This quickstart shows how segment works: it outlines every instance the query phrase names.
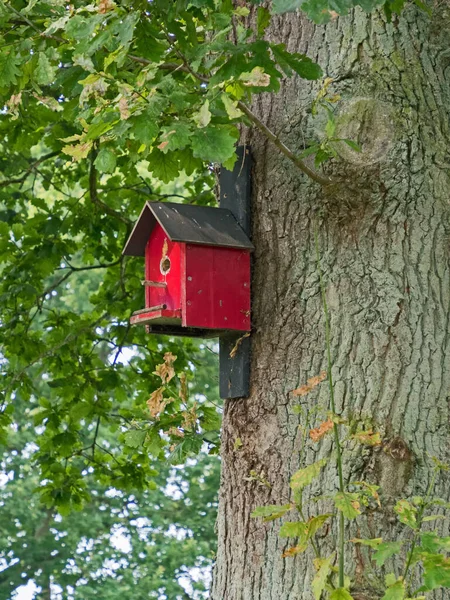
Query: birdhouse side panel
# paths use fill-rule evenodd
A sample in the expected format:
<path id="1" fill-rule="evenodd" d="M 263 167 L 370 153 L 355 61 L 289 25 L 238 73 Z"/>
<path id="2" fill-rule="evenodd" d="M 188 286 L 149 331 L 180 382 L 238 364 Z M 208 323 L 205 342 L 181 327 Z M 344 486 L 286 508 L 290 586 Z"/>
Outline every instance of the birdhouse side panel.
<path id="1" fill-rule="evenodd" d="M 180 286 L 181 248 L 182 244 L 176 242 L 172 242 L 164 231 L 161 226 L 156 225 L 152 232 L 146 247 L 145 260 L 145 300 L 147 308 L 158 307 L 164 306 L 169 310 L 177 310 L 181 309 L 181 284 Z"/>
<path id="2" fill-rule="evenodd" d="M 182 295 L 182 326 L 227 330 L 250 331 L 250 255 L 248 251 L 218 247 L 187 244 L 185 248 L 184 274 L 185 289 Z"/>

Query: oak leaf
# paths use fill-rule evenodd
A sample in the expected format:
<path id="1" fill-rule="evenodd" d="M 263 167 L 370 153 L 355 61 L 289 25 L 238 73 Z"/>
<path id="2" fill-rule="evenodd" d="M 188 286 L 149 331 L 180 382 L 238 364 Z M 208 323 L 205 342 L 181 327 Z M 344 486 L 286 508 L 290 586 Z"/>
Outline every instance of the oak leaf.
<path id="1" fill-rule="evenodd" d="M 323 437 L 331 430 L 333 429 L 334 425 L 332 420 L 328 419 L 328 420 L 320 424 L 318 428 L 310 430 L 309 435 L 311 439 L 315 442 L 319 441 Z"/>
<path id="2" fill-rule="evenodd" d="M 147 405 L 149 409 L 152 418 L 158 418 L 160 414 L 164 409 L 167 403 L 163 396 L 163 388 L 159 388 L 153 392 L 150 397 L 147 401 Z"/>
<path id="3" fill-rule="evenodd" d="M 304 396 L 314 389 L 317 385 L 323 381 L 327 376 L 327 372 L 323 370 L 320 374 L 309 379 L 306 384 L 292 391 L 294 396 Z"/>

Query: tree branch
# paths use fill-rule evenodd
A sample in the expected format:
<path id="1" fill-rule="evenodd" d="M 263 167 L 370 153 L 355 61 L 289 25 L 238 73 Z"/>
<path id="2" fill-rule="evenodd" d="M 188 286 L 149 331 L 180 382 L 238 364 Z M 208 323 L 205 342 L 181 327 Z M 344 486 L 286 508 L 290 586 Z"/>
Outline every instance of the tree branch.
<path id="1" fill-rule="evenodd" d="M 324 186 L 330 185 L 334 181 L 329 178 L 318 173 L 309 167 L 288 148 L 242 101 L 238 101 L 237 104 L 239 108 L 249 119 L 266 137 L 270 141 L 292 162 L 305 174 L 314 181 Z M 208 83 L 209 79 L 196 72 L 190 67 L 186 58 L 173 44 L 166 32 L 166 36 L 172 48 L 183 62 L 182 70 L 190 74 L 203 83 Z M 149 65 L 152 62 L 138 57 L 134 57 L 134 59 Z M 165 68 L 171 68 L 172 63 L 166 63 Z M 179 69 L 180 65 L 173 64 Z"/>
<path id="2" fill-rule="evenodd" d="M 18 11 L 12 6 L 8 3 L 8 8 L 19 18 L 21 22 L 27 24 L 41 36 L 45 38 L 51 39 L 67 45 L 67 41 L 62 38 L 51 34 L 47 34 L 39 29 L 35 24 L 24 15 Z"/>
<path id="3" fill-rule="evenodd" d="M 329 178 L 321 175 L 310 168 L 300 159 L 255 115 L 242 101 L 238 101 L 237 106 L 249 119 L 272 143 L 304 173 L 309 177 L 318 183 L 324 186 L 329 185 L 334 182 Z"/>
<path id="4" fill-rule="evenodd" d="M 19 178 L 15 179 L 8 180 L 0 182 L 0 188 L 6 187 L 13 184 L 23 184 L 27 178 L 30 173 L 34 170 L 43 162 L 60 154 L 60 151 L 53 151 L 41 157 L 32 163 L 25 172 L 23 176 Z"/>

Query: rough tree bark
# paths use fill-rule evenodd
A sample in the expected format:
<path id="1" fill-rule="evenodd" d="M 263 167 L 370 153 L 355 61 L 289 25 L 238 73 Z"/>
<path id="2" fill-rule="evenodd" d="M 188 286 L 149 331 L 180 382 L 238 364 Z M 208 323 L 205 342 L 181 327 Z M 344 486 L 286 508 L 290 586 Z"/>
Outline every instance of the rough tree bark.
<path id="1" fill-rule="evenodd" d="M 389 25 L 381 12 L 369 15 L 357 10 L 324 26 L 316 26 L 300 15 L 278 17 L 267 35 L 273 40 L 285 42 L 291 51 L 304 52 L 320 63 L 327 75 L 336 79 L 332 89 L 343 97 L 338 106 L 341 137 L 350 137 L 362 144 L 362 154 L 341 148 L 342 159 L 325 168 L 345 181 L 325 190 L 307 180 L 255 130 L 246 135 L 254 156 L 253 239 L 256 247 L 253 282 L 253 316 L 251 397 L 226 403 L 223 430 L 223 463 L 218 525 L 219 545 L 212 592 L 213 600 L 294 600 L 311 598 L 312 561 L 308 553 L 292 558 L 281 558 L 289 542 L 278 537 L 279 521 L 264 524 L 249 515 L 256 506 L 289 502 L 289 478 L 299 465 L 299 425 L 305 422 L 291 410 L 296 401 L 290 392 L 326 367 L 323 317 L 314 247 L 314 223 L 317 223 L 331 319 L 333 369 L 338 411 L 359 418 L 370 418 L 384 436 L 383 449 L 375 453 L 355 448 L 345 463 L 345 481 L 365 479 L 382 485 L 383 509 L 359 520 L 360 532 L 353 525 L 353 534 L 394 539 L 398 533 L 391 507 L 398 495 L 423 494 L 430 476 L 423 461 L 426 451 L 449 460 L 450 332 L 449 214 L 450 206 L 450 10 L 447 3 L 436 4 L 433 19 L 411 6 Z M 318 129 L 309 111 L 318 87 L 297 78 L 285 82 L 279 95 L 263 95 L 254 106 L 255 113 L 297 151 Z M 377 597 L 377 584 L 371 578 L 366 554 L 351 555 L 350 548 L 347 555 L 356 567 L 360 598 Z M 336 473 L 330 467 L 310 489 L 310 498 L 336 490 Z M 305 400 L 309 407 L 329 401 L 325 383 Z M 317 450 L 308 450 L 305 461 L 312 462 L 332 449 L 330 438 Z M 252 469 L 271 483 L 270 489 L 249 477 Z M 448 479 L 435 491 L 442 497 L 450 497 Z M 334 526 L 323 541 L 324 547 L 337 534 Z M 310 504 L 310 516 L 327 504 Z M 243 442 L 239 450 L 234 446 L 237 437 Z"/>

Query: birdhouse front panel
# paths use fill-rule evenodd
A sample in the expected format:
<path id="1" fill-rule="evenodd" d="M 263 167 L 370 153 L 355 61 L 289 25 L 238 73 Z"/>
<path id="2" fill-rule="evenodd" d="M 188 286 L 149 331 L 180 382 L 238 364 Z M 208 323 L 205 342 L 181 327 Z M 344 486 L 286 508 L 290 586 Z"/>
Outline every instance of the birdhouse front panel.
<path id="1" fill-rule="evenodd" d="M 171 241 L 160 225 L 156 224 L 151 232 L 150 236 L 145 248 L 145 278 L 142 282 L 145 290 L 145 309 L 136 312 L 131 319 L 132 324 L 145 323 L 176 324 L 181 325 L 181 258 L 184 248 L 184 244 Z"/>
<path id="2" fill-rule="evenodd" d="M 221 247 L 186 244 L 185 249 L 185 260 L 182 264 L 182 325 L 186 327 L 225 330 L 250 331 L 250 255 L 248 251 Z"/>
<path id="3" fill-rule="evenodd" d="M 181 248 L 182 244 L 171 241 L 160 225 L 156 225 L 152 232 L 146 247 L 145 262 L 145 274 L 147 283 L 145 292 L 146 307 L 154 307 L 164 305 L 166 309 L 174 311 L 181 310 Z"/>

